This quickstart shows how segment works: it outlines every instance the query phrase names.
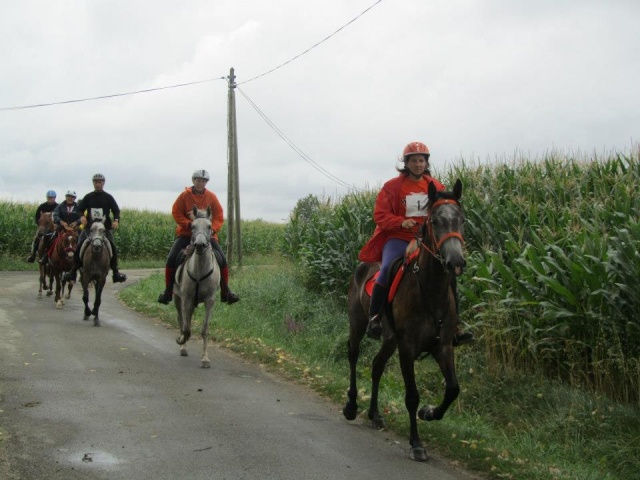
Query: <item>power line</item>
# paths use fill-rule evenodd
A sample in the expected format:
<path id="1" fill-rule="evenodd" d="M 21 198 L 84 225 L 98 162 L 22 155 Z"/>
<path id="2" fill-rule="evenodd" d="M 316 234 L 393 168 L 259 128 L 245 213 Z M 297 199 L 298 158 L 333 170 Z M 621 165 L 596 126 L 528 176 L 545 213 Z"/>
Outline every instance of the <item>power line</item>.
<path id="1" fill-rule="evenodd" d="M 236 88 L 256 111 L 265 121 L 298 155 L 315 169 L 331 180 L 343 187 L 351 191 L 355 191 L 354 187 L 331 173 L 312 159 L 291 141 L 266 115 L 245 93 L 241 88 L 237 87 Z"/>
<path id="2" fill-rule="evenodd" d="M 146 93 L 162 90 L 182 87 L 219 80 L 223 80 L 227 77 L 217 77 L 211 79 L 196 81 L 174 85 L 141 90 L 130 92 L 114 94 L 55 102 L 18 106 L 0 108 L 0 111 L 20 110 L 83 102 Z M 304 51 L 285 62 L 263 73 L 238 84 L 239 85 L 247 83 L 267 75 L 277 70 L 299 58 L 326 41 L 354 22 L 378 4 L 383 0 L 377 0 L 377 1 L 341 27 L 323 39 Z"/>
<path id="3" fill-rule="evenodd" d="M 141 90 L 130 92 L 107 95 L 100 96 L 80 99 L 76 99 L 63 101 L 22 106 L 8 107 L 0 108 L 0 111 L 18 110 L 43 107 L 66 104 L 83 102 L 111 98 L 145 93 L 162 90 L 182 87 L 219 80 L 225 80 L 225 77 L 218 77 L 210 79 L 185 83 L 162 87 Z"/>
<path id="4" fill-rule="evenodd" d="M 381 0 L 377 0 L 376 2 L 367 8 L 354 18 L 326 37 L 309 48 L 285 62 L 261 74 L 251 78 L 243 82 L 238 83 L 238 86 L 252 81 L 267 75 L 290 63 L 299 58 L 326 41 L 354 22 L 370 10 L 377 5 L 383 1 Z"/>

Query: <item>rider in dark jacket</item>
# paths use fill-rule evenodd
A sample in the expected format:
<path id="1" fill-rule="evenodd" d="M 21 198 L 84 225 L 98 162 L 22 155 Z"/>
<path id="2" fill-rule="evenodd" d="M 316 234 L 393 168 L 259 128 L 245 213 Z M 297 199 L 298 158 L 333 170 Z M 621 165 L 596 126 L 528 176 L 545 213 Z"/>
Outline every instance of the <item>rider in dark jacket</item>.
<path id="1" fill-rule="evenodd" d="M 57 206 L 56 197 L 56 192 L 52 190 L 46 191 L 46 197 L 47 201 L 39 205 L 35 213 L 35 219 L 36 225 L 39 225 L 40 218 L 43 213 L 53 212 Z M 39 228 L 33 240 L 31 252 L 27 258 L 27 262 L 32 263 L 35 261 L 36 255 L 40 242 L 44 237 L 43 251 L 46 252 L 47 244 L 54 232 L 44 235 Z"/>
<path id="2" fill-rule="evenodd" d="M 118 264 L 117 249 L 114 241 L 113 230 L 119 227 L 120 208 L 112 195 L 104 191 L 105 175 L 98 173 L 93 176 L 94 191 L 87 194 L 79 203 L 81 209 L 84 214 L 80 219 L 85 227 L 78 240 L 78 245 L 74 257 L 74 266 L 70 272 L 64 276 L 67 281 L 76 281 L 76 272 L 80 265 L 80 252 L 83 243 L 86 239 L 92 223 L 96 220 L 100 220 L 104 223 L 106 230 L 106 236 L 110 242 L 112 249 L 111 268 L 113 272 L 113 282 L 125 282 L 128 276 L 118 271 Z"/>

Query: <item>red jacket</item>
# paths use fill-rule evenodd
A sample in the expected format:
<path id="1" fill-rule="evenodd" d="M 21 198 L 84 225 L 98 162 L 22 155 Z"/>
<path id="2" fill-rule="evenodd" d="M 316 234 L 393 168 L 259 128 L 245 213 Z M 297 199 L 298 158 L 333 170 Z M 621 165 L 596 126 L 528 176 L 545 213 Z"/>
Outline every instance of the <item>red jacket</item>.
<path id="1" fill-rule="evenodd" d="M 222 226 L 224 222 L 224 215 L 222 207 L 216 195 L 212 192 L 206 189 L 203 194 L 193 194 L 193 187 L 186 187 L 184 192 L 181 193 L 175 201 L 172 208 L 172 215 L 177 224 L 176 231 L 177 236 L 191 238 L 191 220 L 188 215 L 191 213 L 194 205 L 199 209 L 206 210 L 207 206 L 211 206 L 212 212 L 212 222 L 213 238 L 218 239 L 217 232 Z"/>
<path id="2" fill-rule="evenodd" d="M 384 245 L 388 239 L 393 238 L 398 233 L 403 231 L 401 224 L 407 217 L 404 216 L 405 210 L 400 193 L 403 182 L 408 174 L 401 174 L 398 176 L 388 181 L 384 184 L 375 201 L 374 212 L 373 216 L 376 227 L 372 236 L 369 240 L 362 248 L 359 254 L 359 260 L 363 262 L 379 262 L 382 258 L 382 252 Z M 426 174 L 422 176 L 427 180 L 427 184 L 433 182 L 439 192 L 446 189 L 444 185 L 436 179 Z"/>

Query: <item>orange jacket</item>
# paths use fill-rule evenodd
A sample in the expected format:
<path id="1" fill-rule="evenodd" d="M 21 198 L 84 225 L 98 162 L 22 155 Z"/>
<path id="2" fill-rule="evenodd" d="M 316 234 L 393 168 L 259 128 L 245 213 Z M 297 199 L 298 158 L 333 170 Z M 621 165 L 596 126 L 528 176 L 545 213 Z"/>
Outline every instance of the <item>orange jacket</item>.
<path id="1" fill-rule="evenodd" d="M 191 213 L 194 205 L 199 209 L 206 210 L 207 206 L 211 206 L 212 212 L 212 237 L 218 240 L 217 233 L 224 223 L 224 215 L 222 207 L 216 195 L 205 188 L 203 194 L 197 194 L 193 193 L 193 187 L 185 187 L 185 191 L 180 194 L 175 201 L 172 208 L 172 215 L 177 224 L 176 231 L 176 236 L 190 238 L 191 236 L 191 220 L 188 215 Z"/>
<path id="2" fill-rule="evenodd" d="M 362 248 L 359 254 L 359 260 L 363 262 L 378 262 L 382 260 L 382 252 L 384 245 L 389 238 L 393 238 L 396 234 L 403 231 L 401 224 L 406 219 L 405 214 L 405 210 L 400 193 L 406 174 L 400 174 L 400 175 L 386 182 L 376 198 L 373 217 L 376 224 L 376 227 L 372 236 L 369 240 Z M 444 185 L 436 179 L 426 174 L 422 176 L 427 180 L 427 185 L 432 182 L 435 184 L 437 190 L 440 191 L 447 189 Z"/>

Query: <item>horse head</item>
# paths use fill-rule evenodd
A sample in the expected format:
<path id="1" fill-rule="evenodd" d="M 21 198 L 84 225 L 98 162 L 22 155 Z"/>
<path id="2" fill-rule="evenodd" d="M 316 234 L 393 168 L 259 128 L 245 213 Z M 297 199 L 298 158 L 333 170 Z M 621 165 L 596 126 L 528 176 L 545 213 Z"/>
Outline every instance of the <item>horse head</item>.
<path id="1" fill-rule="evenodd" d="M 438 192 L 434 184 L 430 182 L 428 190 L 429 204 L 426 220 L 422 228 L 423 245 L 436 258 L 440 260 L 444 267 L 457 276 L 462 274 L 466 265 L 463 248 L 464 240 L 463 236 L 464 216 L 459 201 L 462 194 L 462 184 L 459 178 L 455 184 L 452 192 Z"/>
<path id="2" fill-rule="evenodd" d="M 211 246 L 212 225 L 211 224 L 212 213 L 210 205 L 206 210 L 198 210 L 195 205 L 192 210 L 193 218 L 191 225 L 191 243 L 199 254 Z"/>
<path id="3" fill-rule="evenodd" d="M 52 212 L 43 212 L 40 216 L 38 222 L 38 234 L 41 235 L 54 231 L 55 227 L 52 216 Z"/>
<path id="4" fill-rule="evenodd" d="M 105 245 L 106 239 L 105 235 L 106 233 L 106 229 L 103 223 L 99 221 L 94 221 L 90 227 L 89 238 L 91 242 L 91 247 L 93 251 L 97 253 L 102 250 L 103 246 Z"/>
<path id="5" fill-rule="evenodd" d="M 65 256 L 69 259 L 73 259 L 74 253 L 77 247 L 78 235 L 75 230 L 63 230 L 60 234 L 59 248 L 63 250 L 64 255 L 60 255 L 60 259 Z"/>

